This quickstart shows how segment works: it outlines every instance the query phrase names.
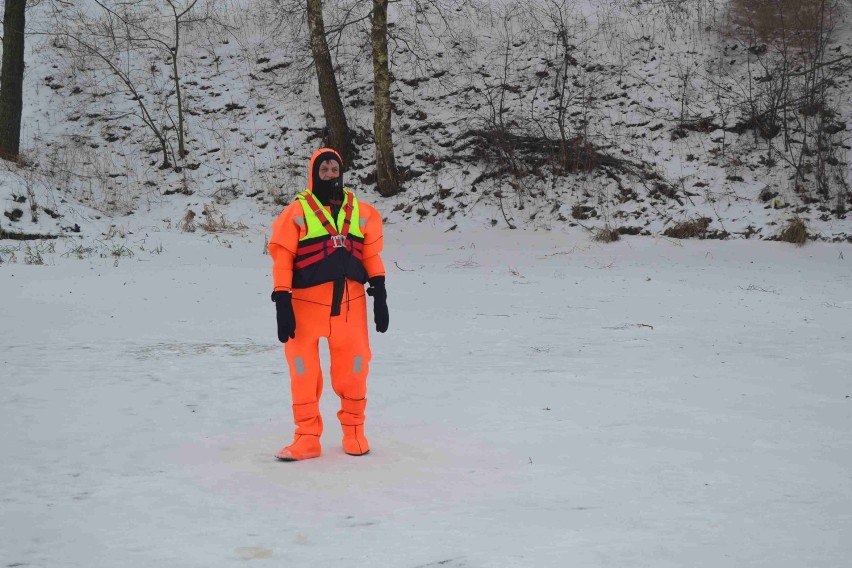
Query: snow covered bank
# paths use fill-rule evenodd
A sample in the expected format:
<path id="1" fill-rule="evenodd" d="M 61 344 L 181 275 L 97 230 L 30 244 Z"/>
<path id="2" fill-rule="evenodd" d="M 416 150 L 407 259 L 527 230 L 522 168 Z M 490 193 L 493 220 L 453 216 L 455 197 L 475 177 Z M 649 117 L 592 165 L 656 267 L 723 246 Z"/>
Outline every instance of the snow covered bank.
<path id="1" fill-rule="evenodd" d="M 347 180 L 359 194 L 376 200 L 389 220 L 558 230 L 572 225 L 660 236 L 680 223 L 704 219 L 709 237 L 774 239 L 790 218 L 802 218 L 815 240 L 842 241 L 852 238 L 849 107 L 851 26 L 846 11 L 837 12 L 823 50 L 833 65 L 819 66 L 826 88 L 822 113 L 804 107 L 796 97 L 808 65 L 786 51 L 780 68 L 778 48 L 734 24 L 727 1 L 638 2 L 621 0 L 563 2 L 397 3 L 391 9 L 395 155 L 405 178 L 403 194 L 379 200 L 374 192 L 372 65 L 361 41 L 368 30 L 367 5 L 343 0 L 324 4 L 330 30 L 350 16 L 362 22 L 333 40 L 341 97 L 361 155 L 348 167 Z M 139 117 L 138 99 L 99 62 L 72 58 L 73 41 L 52 35 L 82 6 L 98 12 L 96 3 L 38 5 L 31 10 L 23 138 L 28 170 L 0 164 L 0 230 L 9 233 L 99 236 L 107 225 L 166 208 L 172 221 L 215 206 L 231 220 L 247 211 L 272 216 L 305 186 L 305 166 L 325 127 L 300 10 L 289 17 L 280 12 L 279 2 L 217 1 L 224 27 L 189 26 L 184 32 L 180 72 L 185 100 L 188 155 L 178 168 L 163 168 L 157 141 Z M 122 63 L 170 136 L 171 66 L 160 51 L 137 47 L 122 53 Z M 757 126 L 767 107 L 784 116 L 773 115 L 772 137 Z M 565 157 L 559 146 L 564 137 L 576 153 Z"/>

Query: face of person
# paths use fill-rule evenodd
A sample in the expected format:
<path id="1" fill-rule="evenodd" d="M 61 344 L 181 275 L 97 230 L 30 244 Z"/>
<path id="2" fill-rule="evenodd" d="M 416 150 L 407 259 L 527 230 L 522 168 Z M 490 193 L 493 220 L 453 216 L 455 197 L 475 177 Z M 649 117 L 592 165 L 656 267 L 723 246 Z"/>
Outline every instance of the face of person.
<path id="1" fill-rule="evenodd" d="M 338 178 L 340 174 L 340 167 L 338 162 L 334 160 L 325 160 L 320 165 L 318 173 L 321 180 L 329 180 Z"/>

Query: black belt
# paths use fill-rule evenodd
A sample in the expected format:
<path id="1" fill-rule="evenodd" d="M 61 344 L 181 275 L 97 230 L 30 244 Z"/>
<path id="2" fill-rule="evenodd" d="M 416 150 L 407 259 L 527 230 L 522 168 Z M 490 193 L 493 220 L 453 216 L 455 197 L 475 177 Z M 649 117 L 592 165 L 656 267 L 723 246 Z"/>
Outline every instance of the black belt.
<path id="1" fill-rule="evenodd" d="M 341 312 L 341 306 L 345 288 L 346 286 L 346 278 L 341 278 L 333 281 L 333 290 L 330 316 L 338 316 Z"/>

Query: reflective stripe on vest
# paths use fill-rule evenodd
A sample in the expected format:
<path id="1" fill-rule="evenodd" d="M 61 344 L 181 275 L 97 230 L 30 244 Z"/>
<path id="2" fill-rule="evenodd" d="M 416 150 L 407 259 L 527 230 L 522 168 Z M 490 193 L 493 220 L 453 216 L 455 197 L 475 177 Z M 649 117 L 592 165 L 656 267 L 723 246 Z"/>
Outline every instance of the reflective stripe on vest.
<path id="1" fill-rule="evenodd" d="M 344 202 L 339 212 L 336 226 L 328 212 L 310 191 L 306 190 L 297 196 L 302 205 L 307 230 L 305 236 L 300 239 L 294 268 L 299 269 L 315 264 L 339 249 L 344 249 L 360 261 L 363 254 L 363 235 L 360 229 L 361 225 L 358 202 L 353 193 L 344 189 Z M 304 244 L 309 240 L 312 244 Z M 342 227 L 339 232 L 337 226 Z"/>

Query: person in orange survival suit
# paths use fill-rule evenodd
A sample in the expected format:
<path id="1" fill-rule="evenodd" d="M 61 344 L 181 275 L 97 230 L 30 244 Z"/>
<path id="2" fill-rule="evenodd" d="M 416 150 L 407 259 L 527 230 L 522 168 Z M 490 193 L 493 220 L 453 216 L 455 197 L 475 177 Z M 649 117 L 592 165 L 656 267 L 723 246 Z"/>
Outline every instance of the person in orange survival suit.
<path id="1" fill-rule="evenodd" d="M 359 456 L 368 453 L 370 448 L 364 433 L 367 376 L 371 357 L 367 323 L 367 306 L 364 284 L 369 282 L 376 330 L 384 334 L 389 324 L 384 266 L 380 255 L 383 245 L 382 218 L 373 207 L 357 200 L 353 192 L 343 187 L 341 156 L 333 149 L 321 148 L 310 159 L 307 188 L 274 220 L 269 248 L 273 261 L 273 278 L 279 341 L 283 342 L 290 373 L 293 416 L 296 427 L 294 441 L 275 455 L 284 462 L 320 457 L 323 425 L 319 404 L 323 386 L 318 346 L 320 337 L 327 337 L 331 359 L 331 381 L 333 390 L 341 398 L 341 407 L 337 415 L 343 430 L 343 449 L 347 454 Z"/>

